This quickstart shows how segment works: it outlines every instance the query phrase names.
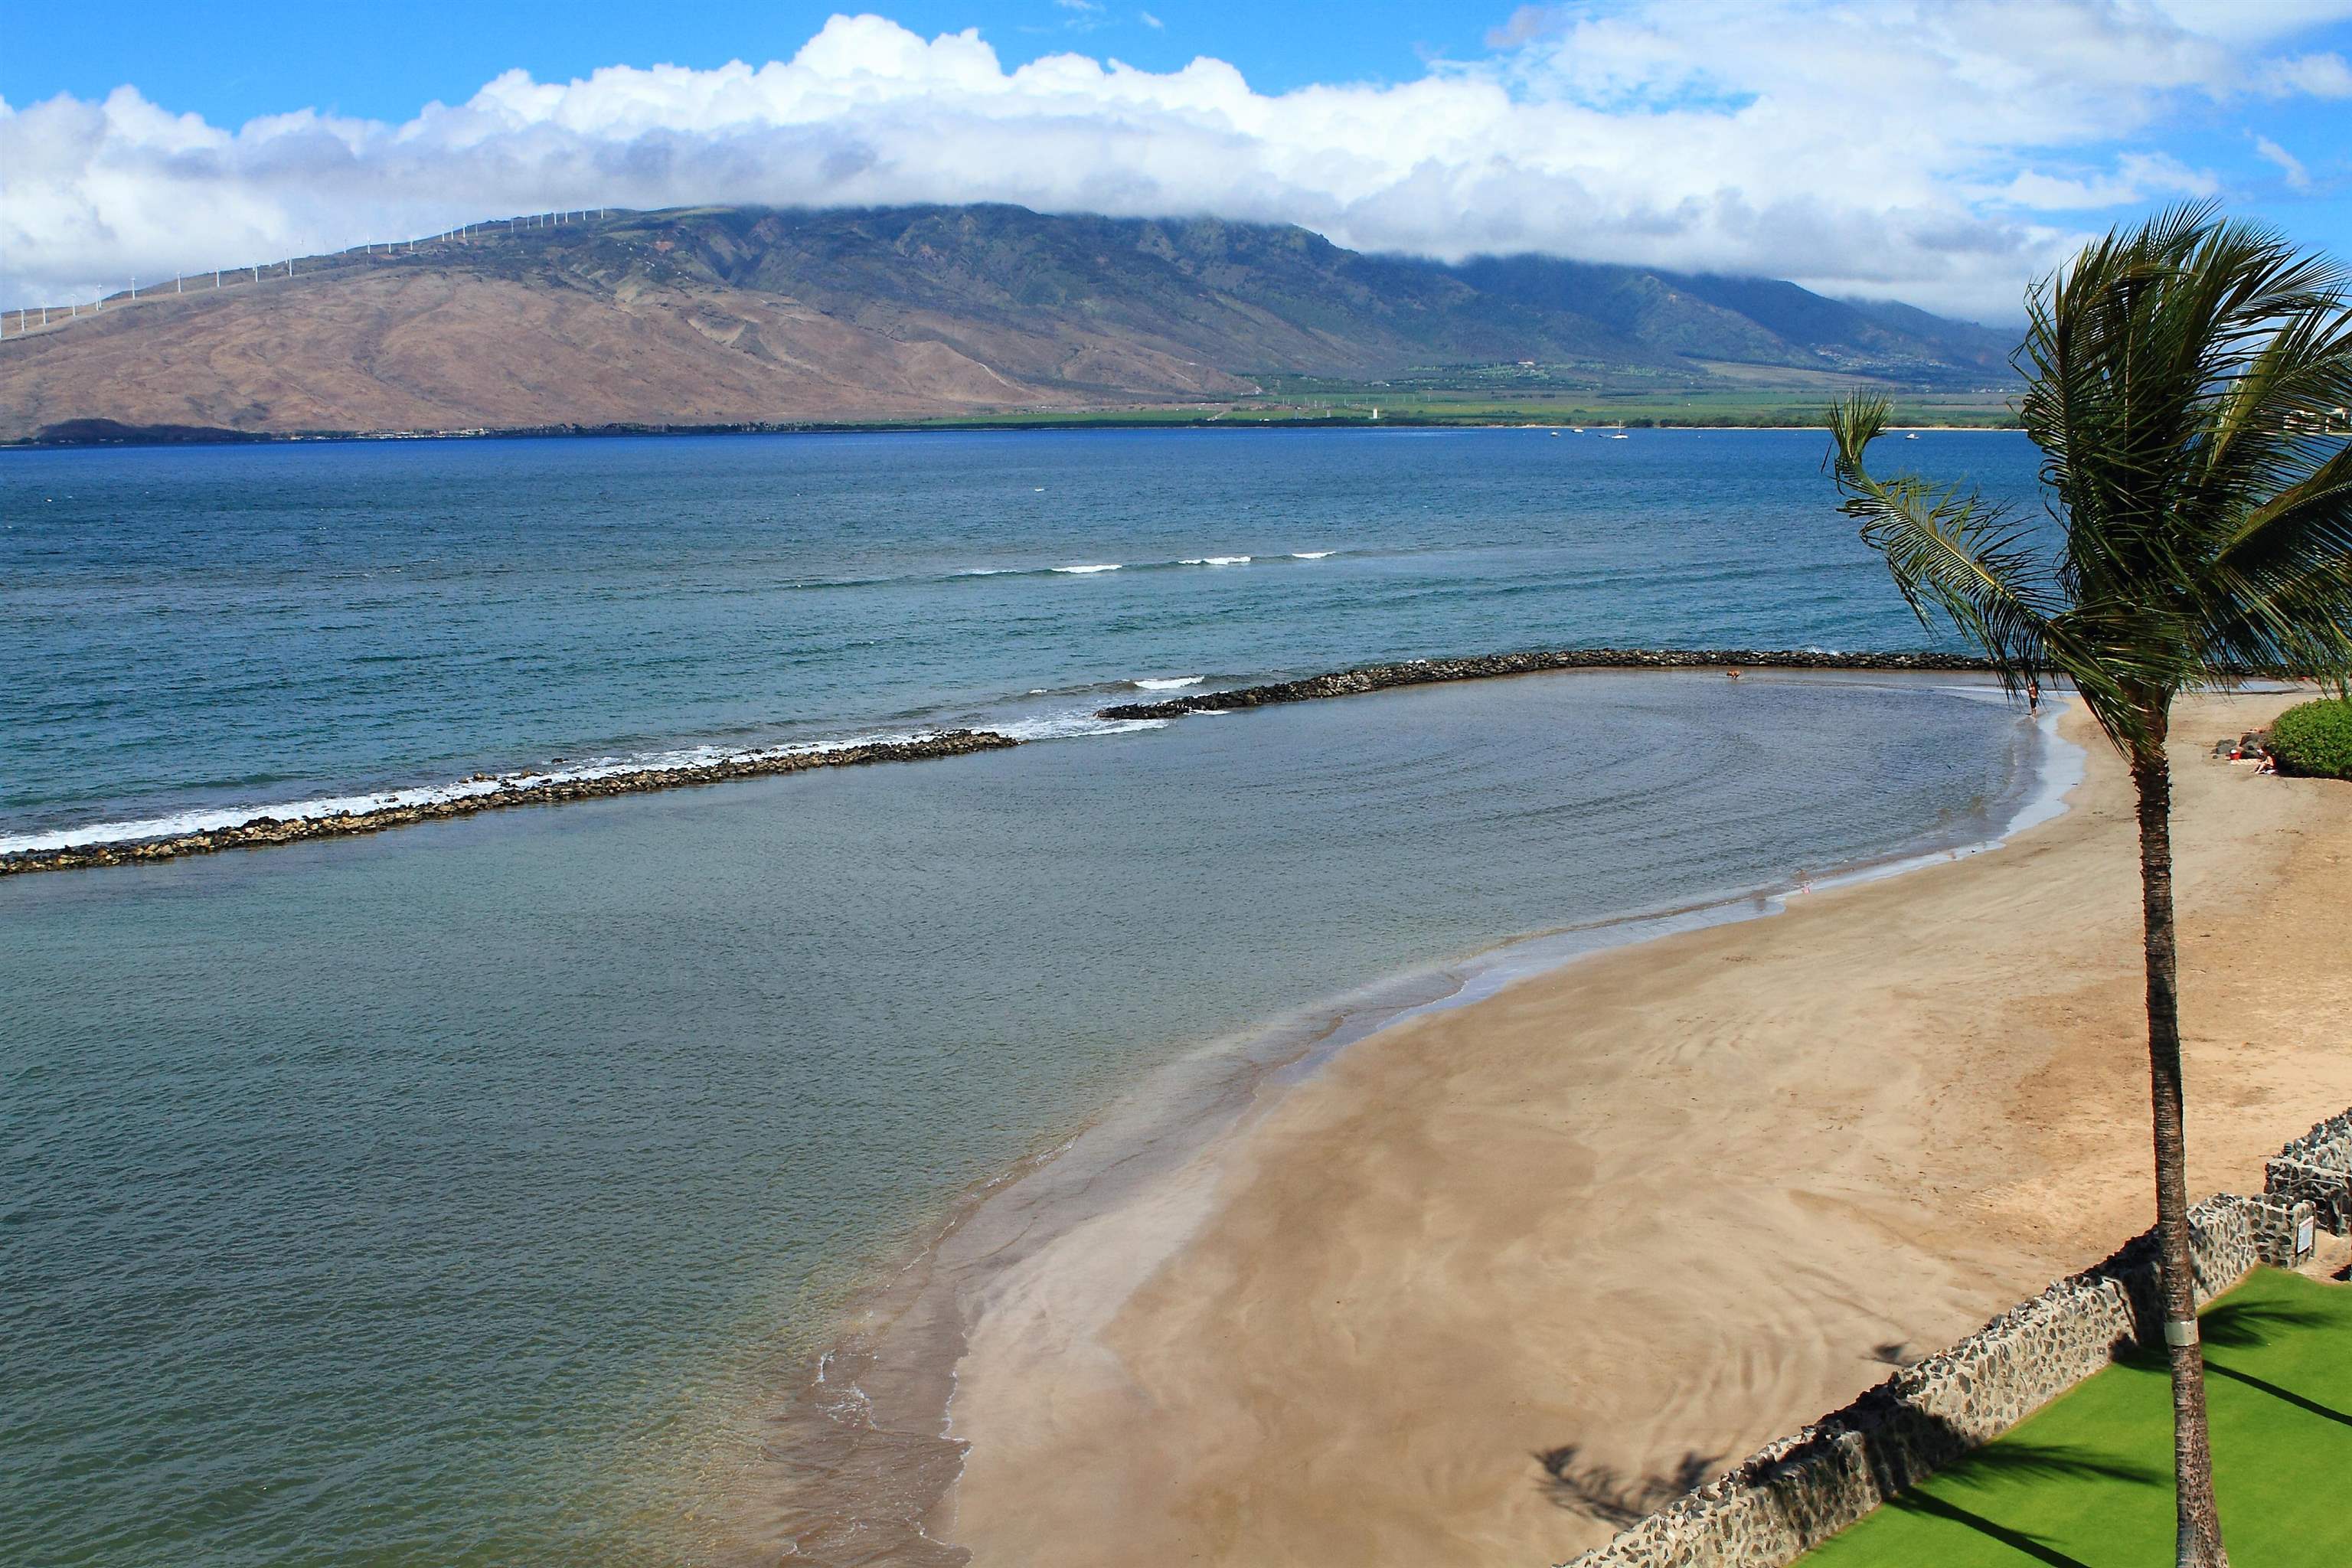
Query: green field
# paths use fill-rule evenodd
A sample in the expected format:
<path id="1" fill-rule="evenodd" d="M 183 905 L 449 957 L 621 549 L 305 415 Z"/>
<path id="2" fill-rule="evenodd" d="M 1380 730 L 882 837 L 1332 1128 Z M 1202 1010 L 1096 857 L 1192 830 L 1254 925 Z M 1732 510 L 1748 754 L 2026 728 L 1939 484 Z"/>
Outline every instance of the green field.
<path id="1" fill-rule="evenodd" d="M 2175 1533 L 2168 1379 L 2160 1360 L 2121 1363 L 2098 1373 L 1998 1440 L 1853 1526 L 1802 1560 L 1807 1568 L 2146 1568 L 2172 1561 Z M 2263 1268 L 2203 1314 L 2217 1491 L 2228 1550 L 2241 1568 L 2337 1568 L 2352 1562 L 2352 1289 Z"/>
<path id="2" fill-rule="evenodd" d="M 1530 426 L 1729 428 L 1824 426 L 1832 396 L 1810 389 L 1740 388 L 1693 392 L 1541 393 L 1304 391 L 1192 406 L 1007 412 L 896 422 L 891 426 L 932 428 L 1264 426 L 1328 426 L 1527 425 Z M 1894 425 L 2014 428 L 2018 422 L 2006 396 L 1993 394 L 1924 393 L 1896 395 Z"/>
<path id="3" fill-rule="evenodd" d="M 1832 404 L 1856 389 L 1885 395 L 1895 400 L 1895 425 L 2015 427 L 2018 388 L 2007 380 L 1983 385 L 1905 385 L 1876 378 L 1780 367 L 1696 363 L 1683 371 L 1592 366 L 1453 366 L 1400 374 L 1389 381 L 1356 382 L 1268 374 L 1257 376 L 1258 393 L 1186 405 L 1082 410 L 1003 411 L 908 422 L 929 427 L 1253 426 L 1511 426 L 1702 427 L 1823 426 Z"/>

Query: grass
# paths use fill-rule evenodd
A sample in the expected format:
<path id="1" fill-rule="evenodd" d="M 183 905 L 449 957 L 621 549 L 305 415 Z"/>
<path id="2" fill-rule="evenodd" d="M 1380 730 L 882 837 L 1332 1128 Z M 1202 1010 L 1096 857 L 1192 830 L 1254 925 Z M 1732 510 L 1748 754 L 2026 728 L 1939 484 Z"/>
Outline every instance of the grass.
<path id="1" fill-rule="evenodd" d="M 2015 428 L 2014 388 L 2006 384 L 1970 388 L 1899 387 L 1863 376 L 1771 367 L 1707 365 L 1684 374 L 1595 367 L 1457 367 L 1399 374 L 1392 381 L 1365 382 L 1264 374 L 1257 395 L 1207 399 L 1187 405 L 1092 409 L 1003 410 L 898 422 L 919 428 L 1250 426 L 1463 426 L 1502 425 L 1721 428 L 1825 426 L 1831 402 L 1859 385 L 1881 386 L 1897 398 L 1897 424 Z"/>
<path id="2" fill-rule="evenodd" d="M 2160 1359 L 2120 1363 L 2099 1373 L 2003 1436 L 1853 1526 L 1802 1560 L 1806 1568 L 2146 1568 L 2172 1561 L 2175 1533 L 2168 1380 Z M 2254 1568 L 2336 1568 L 2352 1561 L 2352 1519 L 2346 1507 L 2352 1473 L 2352 1289 L 2263 1268 L 2203 1314 L 2216 1485 L 2225 1539 L 2234 1562 Z"/>
<path id="3" fill-rule="evenodd" d="M 1372 426 L 1375 408 L 1381 426 L 1468 426 L 1500 425 L 1725 428 L 1825 426 L 1830 401 L 1821 394 L 1738 388 L 1680 394 L 1593 392 L 1493 395 L 1468 392 L 1289 391 L 1278 395 L 1189 405 L 1081 410 L 1021 410 L 892 421 L 892 426 L 951 428 L 1239 426 Z M 2017 418 L 2005 400 L 1990 395 L 1921 394 L 1900 400 L 1897 424 L 2014 429 Z"/>

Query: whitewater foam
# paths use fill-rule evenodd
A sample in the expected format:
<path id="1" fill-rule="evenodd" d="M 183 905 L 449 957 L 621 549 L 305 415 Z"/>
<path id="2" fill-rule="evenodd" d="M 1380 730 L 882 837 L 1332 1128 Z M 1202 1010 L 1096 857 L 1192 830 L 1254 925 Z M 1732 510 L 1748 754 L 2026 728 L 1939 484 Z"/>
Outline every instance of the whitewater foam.
<path id="1" fill-rule="evenodd" d="M 841 588 L 928 580 L 950 581 L 1003 576 L 1018 578 L 1071 574 L 1090 574 L 1124 570 L 1143 572 L 1246 564 L 1255 561 L 1282 562 L 1308 562 L 1324 560 L 1338 552 L 1329 549 L 1283 552 L 1265 557 L 1234 554 L 1124 563 L 1083 563 L 1054 566 L 1011 566 L 961 568 L 927 580 L 920 573 L 904 577 L 845 578 L 816 580 L 791 584 L 797 588 Z"/>
<path id="2" fill-rule="evenodd" d="M 1136 689 L 1153 691 L 1179 689 L 1201 684 L 1206 679 L 1203 675 L 1180 677 L 1135 679 L 1128 683 Z"/>
<path id="3" fill-rule="evenodd" d="M 686 772 L 723 763 L 766 762 L 796 755 L 814 755 L 877 744 L 902 744 L 921 739 L 933 731 L 867 734 L 851 739 L 756 748 L 728 748 L 702 745 L 625 757 L 604 757 L 569 766 L 477 775 L 441 784 L 247 805 L 192 809 L 152 817 L 93 823 L 67 828 L 0 836 L 0 856 L 123 844 L 231 829 L 263 821 L 304 821 L 423 806 L 553 784 L 589 782 L 627 774 Z"/>
<path id="4" fill-rule="evenodd" d="M 1019 742 L 1116 734 L 1164 728 L 1171 721 L 1164 720 L 1102 720 L 1088 712 L 1041 716 L 993 724 L 992 730 Z"/>

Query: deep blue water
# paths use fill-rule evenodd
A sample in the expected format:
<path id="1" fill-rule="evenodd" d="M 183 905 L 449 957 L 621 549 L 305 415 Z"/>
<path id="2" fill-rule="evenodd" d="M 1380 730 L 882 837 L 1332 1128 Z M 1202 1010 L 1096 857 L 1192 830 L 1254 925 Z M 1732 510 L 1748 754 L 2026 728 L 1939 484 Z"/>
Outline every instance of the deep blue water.
<path id="1" fill-rule="evenodd" d="M 1831 506 L 1812 435 L 1652 435 L 1610 444 L 1520 432 L 855 437 L 0 454 L 0 832 L 442 780 L 475 769 L 989 719 L 1071 737 L 1008 752 L 493 814 L 386 835 L 114 870 L 0 879 L 0 1557 L 30 1563 L 596 1564 L 709 1561 L 731 1540 L 764 1398 L 827 1330 L 843 1293 L 971 1183 L 1060 1138 L 1178 1055 L 1304 1004 L 1538 930 L 1769 885 L 1854 858 L 1983 835 L 2014 795 L 2031 746 L 2015 712 L 1943 681 L 1580 674 L 1410 691 L 1107 732 L 1078 719 L 1136 677 L 1255 679 L 1370 658 L 1587 642 L 1912 647 L 1921 634 Z M 1904 455 L 2022 492 L 2030 448 L 2009 436 L 1926 437 Z"/>
<path id="2" fill-rule="evenodd" d="M 1916 647 L 1925 637 L 1831 499 L 1818 432 L 1640 432 L 1622 441 L 1519 430 L 1360 432 L 1112 432 L 447 442 L 5 453 L 0 467 L 0 843 L 98 822 L 153 819 L 195 806 L 262 805 L 574 760 L 834 738 L 947 722 L 1029 721 L 1028 734 L 1086 713 L 1137 677 L 1246 680 L 1371 660 L 1588 643 Z M 1901 443 L 1901 455 L 2005 494 L 2031 489 L 2033 448 L 2019 435 L 1961 433 Z"/>

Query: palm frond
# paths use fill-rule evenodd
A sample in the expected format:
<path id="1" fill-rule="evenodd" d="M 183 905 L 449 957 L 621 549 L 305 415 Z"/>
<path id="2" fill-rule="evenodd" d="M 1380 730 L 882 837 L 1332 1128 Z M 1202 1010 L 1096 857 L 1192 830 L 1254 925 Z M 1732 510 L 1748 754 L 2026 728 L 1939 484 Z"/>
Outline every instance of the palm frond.
<path id="1" fill-rule="evenodd" d="M 2200 578 L 2204 633 L 2200 657 L 2209 668 L 2277 668 L 2321 679 L 2341 688 L 2352 679 L 2352 444 L 2342 444 L 2315 469 L 2245 515 Z"/>
<path id="2" fill-rule="evenodd" d="M 2182 687 L 2257 666 L 2340 679 L 2352 663 L 2352 558 L 2346 521 L 2352 460 L 2327 421 L 2352 398 L 2352 274 L 2257 226 L 2219 221 L 2210 205 L 2179 207 L 2097 241 L 2028 296 L 2029 330 L 2016 363 L 2030 380 L 2021 419 L 2045 456 L 2042 474 L 2064 540 L 2051 567 L 2063 609 L 2052 624 L 2098 658 L 2129 697 L 2119 716 L 2165 708 Z"/>
<path id="3" fill-rule="evenodd" d="M 2047 568 L 2027 545 L 2027 531 L 2007 507 L 1988 504 L 1977 494 L 1934 487 L 1914 475 L 1878 479 L 1867 468 L 1864 450 L 1885 428 L 1887 400 L 1857 394 L 1832 410 L 1832 470 L 1844 500 L 1841 510 L 1859 522 L 1864 542 L 1885 555 L 1898 590 L 1924 626 L 1932 629 L 1938 612 L 1964 640 L 1985 653 L 2007 690 L 2020 693 L 2047 672 L 2062 673 L 2087 689 L 2105 684 L 2096 666 L 2073 668 L 2078 650 L 2053 619 L 2058 603 Z"/>

